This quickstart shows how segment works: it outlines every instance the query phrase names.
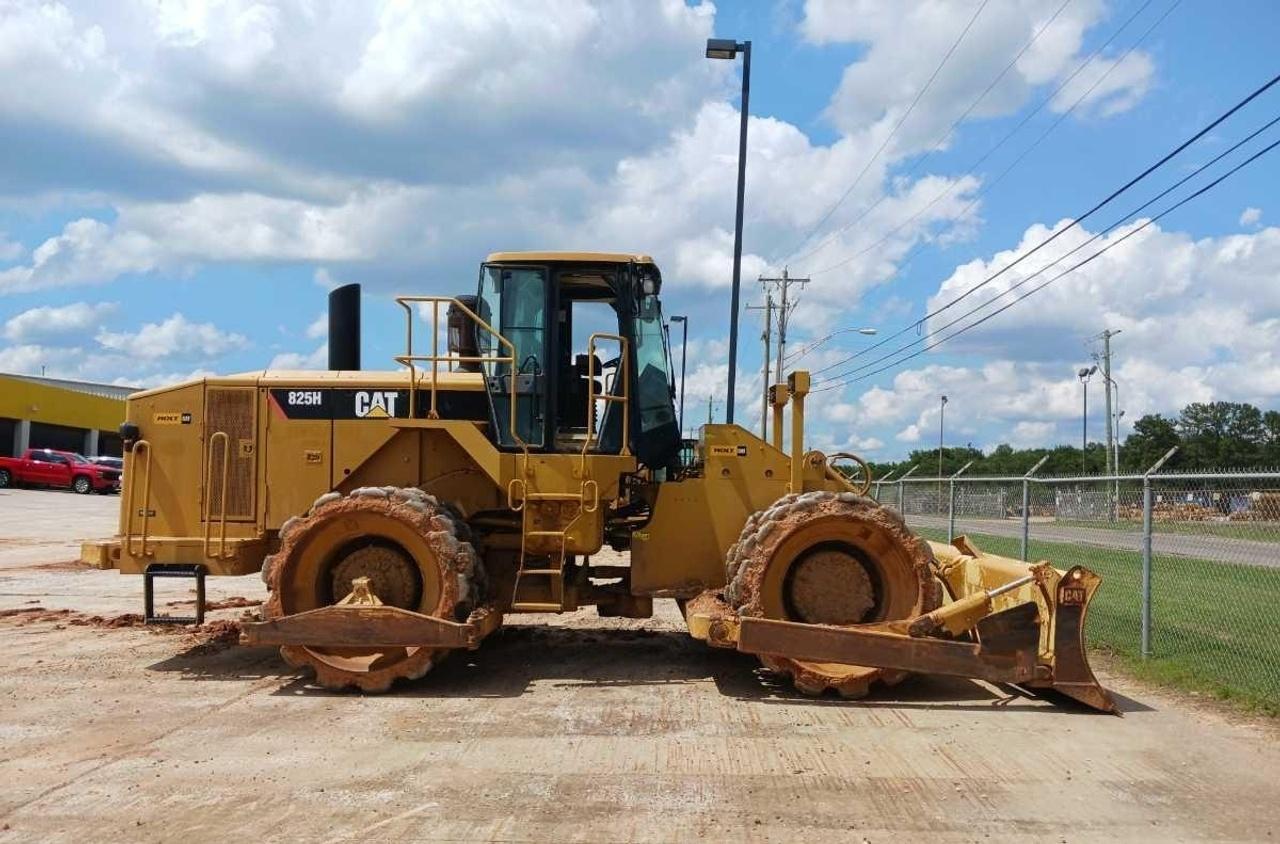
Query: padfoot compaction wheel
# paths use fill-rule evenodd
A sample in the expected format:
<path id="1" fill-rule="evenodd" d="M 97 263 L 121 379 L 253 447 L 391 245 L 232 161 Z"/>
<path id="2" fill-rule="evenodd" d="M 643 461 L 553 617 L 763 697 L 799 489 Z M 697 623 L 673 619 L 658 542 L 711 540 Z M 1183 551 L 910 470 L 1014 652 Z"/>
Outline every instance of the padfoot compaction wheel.
<path id="1" fill-rule="evenodd" d="M 927 544 L 913 535 L 898 515 L 872 500 L 852 493 L 814 492 L 785 496 L 769 508 L 752 514 L 728 556 L 725 598 L 741 615 L 831 625 L 853 625 L 908 618 L 935 609 L 940 597 L 931 573 L 932 554 Z M 846 697 L 863 697 L 874 682 L 896 683 L 905 677 L 905 672 L 841 664 L 807 662 L 784 657 L 760 656 L 762 663 L 774 672 L 791 676 L 797 689 L 813 695 L 832 689 Z"/>
<path id="2" fill-rule="evenodd" d="M 346 496 L 333 492 L 320 497 L 305 515 L 288 520 L 281 528 L 281 550 L 263 561 L 263 577 L 271 593 L 262 613 L 269 620 L 337 603 L 351 593 L 356 578 L 367 578 L 370 590 L 384 604 L 456 621 L 463 620 L 480 602 L 485 588 L 484 571 L 471 544 L 468 526 L 433 496 L 414 488 L 368 487 L 355 490 Z M 446 651 L 419 647 L 370 648 L 302 646 L 282 646 L 282 656 L 294 667 L 311 666 L 319 683 L 328 688 L 357 687 L 366 692 L 383 692 L 398 678 L 416 679 L 424 675 Z"/>

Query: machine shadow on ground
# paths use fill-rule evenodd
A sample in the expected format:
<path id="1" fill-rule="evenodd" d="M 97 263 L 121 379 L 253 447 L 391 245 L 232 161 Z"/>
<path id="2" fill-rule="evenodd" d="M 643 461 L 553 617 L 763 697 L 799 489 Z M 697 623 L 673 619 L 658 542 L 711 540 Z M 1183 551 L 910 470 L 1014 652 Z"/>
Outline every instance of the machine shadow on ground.
<path id="1" fill-rule="evenodd" d="M 678 630 L 595 628 L 584 629 L 518 623 L 498 630 L 476 651 L 454 653 L 417 682 L 399 682 L 389 694 L 399 698 L 506 698 L 523 696 L 538 682 L 590 688 L 630 687 L 713 682 L 721 695 L 747 701 L 819 707 L 838 706 L 992 712 L 1039 697 L 1015 687 L 998 687 L 961 678 L 914 675 L 895 687 L 877 687 L 869 697 L 854 702 L 831 695 L 812 697 L 796 691 L 787 679 L 761 668 L 755 658 L 735 652 L 711 648 Z M 281 685 L 270 694 L 293 696 L 348 696 L 359 692 L 323 689 L 285 664 L 275 647 L 195 647 L 148 666 L 148 670 L 179 673 L 185 679 L 205 681 L 255 681 L 278 677 Z M 1055 706 L 1034 708 L 1046 714 L 1100 714 L 1051 692 Z M 1150 707 L 1121 695 L 1115 695 L 1121 712 L 1142 711 Z"/>

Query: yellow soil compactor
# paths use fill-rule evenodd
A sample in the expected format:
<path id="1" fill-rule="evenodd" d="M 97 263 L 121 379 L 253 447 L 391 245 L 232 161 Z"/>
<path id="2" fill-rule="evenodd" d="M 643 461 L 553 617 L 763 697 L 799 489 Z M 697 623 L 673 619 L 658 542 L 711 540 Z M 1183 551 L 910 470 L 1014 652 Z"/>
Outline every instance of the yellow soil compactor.
<path id="1" fill-rule="evenodd" d="M 805 692 L 863 696 L 875 683 L 898 683 L 909 672 L 945 674 L 1061 692 L 1098 710 L 1115 711 L 1112 699 L 1091 674 L 1084 647 L 1084 622 L 1100 577 L 1079 565 L 1065 570 L 984 554 L 960 537 L 952 546 L 924 542 L 897 515 L 868 497 L 869 469 L 857 457 L 806 450 L 803 424 L 809 373 L 796 371 L 772 391 L 772 443 L 732 424 L 705 424 L 696 442 L 681 440 L 656 264 L 646 255 L 530 252 L 489 255 L 472 297 L 399 296 L 405 319 L 405 349 L 394 372 L 360 370 L 358 291 L 343 287 L 330 296 L 330 371 L 270 371 L 198 380 L 131 395 L 122 433 L 127 449 L 118 537 L 83 548 L 86 561 L 145 577 L 148 619 L 153 619 L 153 577 L 204 576 L 261 573 L 270 593 L 259 621 L 243 625 L 244 643 L 277 646 L 292 665 L 309 667 L 323 686 L 379 691 L 421 676 L 453 649 L 476 648 L 511 613 L 560 613 L 593 604 L 601 616 L 649 617 L 654 598 L 676 598 L 694 637 L 753 655 Z M 592 565 L 604 545 L 630 553 L 628 565 Z M 414 326 L 429 332 L 429 349 L 415 351 Z M 789 407 L 789 451 L 782 437 Z"/>

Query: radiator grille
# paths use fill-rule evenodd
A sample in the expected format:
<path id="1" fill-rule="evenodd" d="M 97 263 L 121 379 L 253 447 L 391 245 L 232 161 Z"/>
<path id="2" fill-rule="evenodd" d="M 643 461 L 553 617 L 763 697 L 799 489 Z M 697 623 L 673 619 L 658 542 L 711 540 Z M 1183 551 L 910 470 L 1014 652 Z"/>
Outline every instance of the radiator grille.
<path id="1" fill-rule="evenodd" d="M 206 465 L 209 465 L 209 438 L 217 432 L 226 432 L 229 461 L 227 481 L 226 518 L 249 521 L 253 518 L 254 488 L 256 462 L 255 409 L 255 388 L 219 388 L 209 387 L 206 398 Z M 215 519 L 222 513 L 221 476 L 223 457 L 223 444 L 219 438 L 213 443 L 212 470 L 207 482 L 209 505 L 206 512 Z"/>

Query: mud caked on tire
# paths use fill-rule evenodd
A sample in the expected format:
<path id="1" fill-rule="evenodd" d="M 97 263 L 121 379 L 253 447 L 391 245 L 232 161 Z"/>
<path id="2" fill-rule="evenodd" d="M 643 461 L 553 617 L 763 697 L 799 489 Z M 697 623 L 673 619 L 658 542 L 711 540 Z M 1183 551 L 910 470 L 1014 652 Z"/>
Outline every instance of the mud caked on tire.
<path id="1" fill-rule="evenodd" d="M 417 488 L 363 487 L 344 495 L 334 492 L 319 497 L 306 514 L 287 520 L 280 529 L 281 550 L 263 560 L 262 575 L 270 593 L 262 614 L 268 620 L 337 603 L 351 592 L 353 579 L 367 576 L 372 591 L 382 603 L 453 621 L 462 621 L 482 602 L 487 586 L 483 568 L 469 539 L 471 534 L 452 508 Z M 288 645 L 281 648 L 281 655 L 294 667 L 311 667 L 319 684 L 328 688 L 356 687 L 367 692 L 385 691 L 397 679 L 418 679 L 448 651 L 421 647 L 367 648 Z"/>
<path id="2" fill-rule="evenodd" d="M 740 615 L 832 625 L 866 624 L 908 618 L 937 608 L 941 596 L 931 572 L 933 563 L 931 548 L 908 529 L 900 516 L 871 499 L 851 493 L 811 492 L 785 496 L 768 508 L 752 514 L 727 556 L 725 599 Z M 760 660 L 769 670 L 791 677 L 797 689 L 813 695 L 831 689 L 846 697 L 864 697 L 874 682 L 895 683 L 906 677 L 906 672 L 761 655 Z"/>

